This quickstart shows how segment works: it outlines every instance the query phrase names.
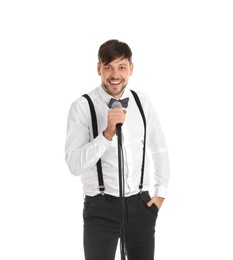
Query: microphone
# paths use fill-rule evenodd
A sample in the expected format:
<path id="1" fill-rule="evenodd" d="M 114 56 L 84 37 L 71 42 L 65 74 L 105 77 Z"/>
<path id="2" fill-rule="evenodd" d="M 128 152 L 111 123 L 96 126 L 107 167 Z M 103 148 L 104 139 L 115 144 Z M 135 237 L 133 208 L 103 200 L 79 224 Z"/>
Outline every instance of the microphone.
<path id="1" fill-rule="evenodd" d="M 116 100 L 114 101 L 113 102 L 111 106 L 112 109 L 117 108 L 121 108 L 122 110 L 122 105 L 120 101 Z M 121 131 L 121 129 L 122 123 L 120 123 L 116 124 L 116 126 L 117 132 Z"/>

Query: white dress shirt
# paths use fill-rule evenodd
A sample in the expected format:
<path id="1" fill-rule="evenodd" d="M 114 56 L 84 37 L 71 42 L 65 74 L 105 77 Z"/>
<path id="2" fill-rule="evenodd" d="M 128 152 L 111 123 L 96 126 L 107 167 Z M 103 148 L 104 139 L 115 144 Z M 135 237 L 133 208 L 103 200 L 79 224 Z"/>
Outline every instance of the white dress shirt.
<path id="1" fill-rule="evenodd" d="M 118 140 L 116 134 L 110 142 L 102 134 L 107 126 L 107 114 L 109 109 L 108 104 L 112 97 L 108 94 L 99 86 L 88 94 L 92 100 L 96 111 L 98 128 L 98 136 L 93 140 L 93 134 L 91 116 L 89 105 L 85 97 L 81 97 L 72 103 L 68 117 L 67 132 L 65 150 L 65 159 L 71 173 L 75 175 L 81 175 L 84 193 L 85 195 L 94 196 L 101 192 L 99 190 L 98 177 L 96 163 L 101 157 L 103 175 L 103 179 L 105 187 L 105 193 L 118 197 L 119 193 L 118 151 Z M 151 103 L 145 94 L 137 92 L 145 114 L 147 126 L 147 136 L 145 165 L 143 186 L 143 190 L 149 190 L 152 181 L 154 190 L 154 195 L 165 198 L 166 196 L 170 173 L 168 153 L 166 144 L 157 115 Z M 144 134 L 144 127 L 141 115 L 132 93 L 126 88 L 121 99 L 129 97 L 129 102 L 125 121 L 122 127 L 122 143 L 124 158 L 124 166 L 125 196 L 130 196 L 138 193 L 141 175 L 142 158 Z"/>

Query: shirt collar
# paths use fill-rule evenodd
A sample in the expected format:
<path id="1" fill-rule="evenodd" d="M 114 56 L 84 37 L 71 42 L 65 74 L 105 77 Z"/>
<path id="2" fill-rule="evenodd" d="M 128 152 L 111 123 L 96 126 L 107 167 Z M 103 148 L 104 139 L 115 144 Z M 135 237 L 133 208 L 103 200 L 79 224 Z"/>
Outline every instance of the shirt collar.
<path id="1" fill-rule="evenodd" d="M 110 101 L 111 98 L 113 98 L 112 96 L 105 92 L 105 90 L 101 87 L 103 86 L 99 86 L 97 89 L 100 96 L 103 101 L 108 105 Z M 121 98 L 120 99 L 126 98 L 130 96 L 130 93 L 128 89 L 125 89 L 123 94 Z"/>

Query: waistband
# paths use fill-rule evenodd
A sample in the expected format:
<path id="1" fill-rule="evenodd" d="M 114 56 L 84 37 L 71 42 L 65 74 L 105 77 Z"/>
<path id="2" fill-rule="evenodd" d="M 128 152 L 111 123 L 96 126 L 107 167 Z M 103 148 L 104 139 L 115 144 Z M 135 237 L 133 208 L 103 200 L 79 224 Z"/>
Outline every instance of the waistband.
<path id="1" fill-rule="evenodd" d="M 85 198 L 86 201 L 101 201 L 105 200 L 110 201 L 119 201 L 120 199 L 121 198 L 117 197 L 107 194 L 99 194 L 95 196 L 90 196 L 86 195 Z M 123 198 L 127 201 L 130 201 L 137 200 L 141 198 L 141 196 L 149 196 L 149 192 L 147 191 L 143 191 L 138 193 L 137 194 L 126 197 Z"/>

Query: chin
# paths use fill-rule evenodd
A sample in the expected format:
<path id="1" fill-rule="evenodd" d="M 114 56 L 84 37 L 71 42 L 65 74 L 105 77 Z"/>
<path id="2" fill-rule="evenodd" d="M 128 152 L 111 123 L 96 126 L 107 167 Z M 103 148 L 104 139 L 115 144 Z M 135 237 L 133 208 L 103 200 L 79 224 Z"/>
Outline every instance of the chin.
<path id="1" fill-rule="evenodd" d="M 121 85 L 117 86 L 113 86 L 108 84 L 109 85 L 105 84 L 102 84 L 103 87 L 108 94 L 112 95 L 112 96 L 121 94 L 124 90 L 126 86 L 126 85 L 119 84 Z"/>

